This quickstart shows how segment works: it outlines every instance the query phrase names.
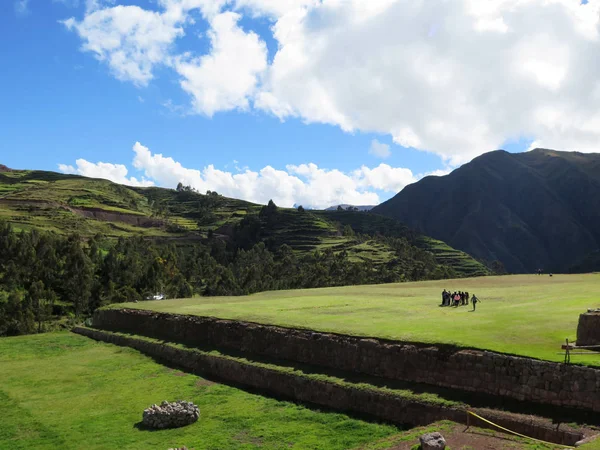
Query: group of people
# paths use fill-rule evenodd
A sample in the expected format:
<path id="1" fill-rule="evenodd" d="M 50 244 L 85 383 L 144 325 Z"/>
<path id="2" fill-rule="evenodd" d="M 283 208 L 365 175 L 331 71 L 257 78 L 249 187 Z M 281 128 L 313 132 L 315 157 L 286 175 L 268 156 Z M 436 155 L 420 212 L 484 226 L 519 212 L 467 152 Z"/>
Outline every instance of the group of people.
<path id="1" fill-rule="evenodd" d="M 479 300 L 474 294 L 471 298 L 468 292 L 456 291 L 453 293 L 444 289 L 442 293 L 442 304 L 439 306 L 452 306 L 456 307 L 464 305 L 469 305 L 470 299 L 473 306 L 474 311 Z"/>

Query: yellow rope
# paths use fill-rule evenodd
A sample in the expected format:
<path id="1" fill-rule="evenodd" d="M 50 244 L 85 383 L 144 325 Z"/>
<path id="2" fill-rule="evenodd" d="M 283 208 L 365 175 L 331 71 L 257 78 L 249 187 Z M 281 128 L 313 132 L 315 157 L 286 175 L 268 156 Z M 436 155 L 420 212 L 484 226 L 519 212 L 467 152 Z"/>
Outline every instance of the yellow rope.
<path id="1" fill-rule="evenodd" d="M 572 449 L 573 447 L 563 445 L 549 442 L 533 438 L 513 431 L 505 428 L 494 423 L 478 415 L 471 411 L 467 411 L 467 413 L 472 415 L 483 421 L 496 427 L 504 431 L 527 439 L 546 444 L 553 446 L 557 446 L 568 449 Z"/>

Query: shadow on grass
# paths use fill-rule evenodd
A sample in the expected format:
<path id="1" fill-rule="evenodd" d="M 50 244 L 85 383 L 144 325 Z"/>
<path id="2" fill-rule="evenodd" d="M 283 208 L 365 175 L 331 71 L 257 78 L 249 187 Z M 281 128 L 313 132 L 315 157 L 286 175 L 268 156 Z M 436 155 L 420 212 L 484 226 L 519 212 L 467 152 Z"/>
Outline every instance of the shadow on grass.
<path id="1" fill-rule="evenodd" d="M 139 421 L 133 425 L 133 428 L 135 428 L 140 431 L 146 431 L 151 432 L 160 431 L 160 430 L 155 428 L 149 427 L 142 422 L 144 421 Z"/>
<path id="2" fill-rule="evenodd" d="M 206 352 L 216 351 L 221 355 L 246 359 L 250 364 L 255 363 L 267 364 L 293 370 L 308 375 L 322 375 L 336 378 L 349 383 L 362 383 L 379 388 L 385 388 L 395 390 L 408 390 L 415 394 L 427 394 L 436 395 L 441 399 L 462 404 L 466 407 L 487 408 L 514 413 L 532 415 L 551 420 L 557 427 L 563 424 L 600 424 L 600 413 L 521 401 L 503 397 L 434 386 L 426 384 L 394 380 L 329 368 L 273 358 L 231 350 L 224 350 L 208 346 L 189 346 L 175 342 L 164 340 L 155 340 L 160 343 L 176 345 L 191 350 L 198 350 Z M 254 388 L 241 384 L 224 380 L 216 376 L 203 373 L 199 371 L 192 371 L 168 361 L 148 355 L 152 359 L 164 366 L 176 369 L 186 373 L 192 373 L 208 380 L 237 388 L 244 391 L 282 400 L 292 401 L 314 410 L 340 412 L 333 409 L 315 405 L 289 398 L 275 395 L 265 390 Z M 350 415 L 368 421 L 382 423 L 371 416 L 345 412 Z M 126 334 L 132 337 L 140 337 L 134 334 Z"/>

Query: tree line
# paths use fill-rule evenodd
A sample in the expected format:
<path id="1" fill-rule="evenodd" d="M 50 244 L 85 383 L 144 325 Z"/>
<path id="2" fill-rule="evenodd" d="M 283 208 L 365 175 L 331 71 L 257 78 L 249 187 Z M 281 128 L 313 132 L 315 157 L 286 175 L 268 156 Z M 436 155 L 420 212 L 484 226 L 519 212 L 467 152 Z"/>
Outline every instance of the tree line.
<path id="1" fill-rule="evenodd" d="M 50 232 L 14 230 L 10 223 L 0 222 L 0 336 L 25 334 L 44 331 L 64 322 L 67 317 L 80 320 L 88 316 L 97 308 L 114 303 L 140 301 L 159 293 L 169 298 L 179 298 L 197 295 L 241 295 L 268 290 L 306 288 L 447 278 L 456 275 L 450 267 L 438 265 L 432 254 L 415 247 L 403 238 L 370 237 L 358 235 L 357 239 L 377 239 L 394 250 L 396 256 L 387 263 L 375 264 L 371 261 L 353 262 L 345 251 L 321 250 L 299 254 L 286 244 L 277 245 L 262 236 L 262 230 L 277 219 L 277 208 L 272 202 L 257 214 L 248 216 L 237 225 L 229 239 L 215 238 L 210 232 L 207 240 L 162 241 L 133 237 L 109 239 L 103 236 L 83 237 L 76 234 L 65 236 Z"/>

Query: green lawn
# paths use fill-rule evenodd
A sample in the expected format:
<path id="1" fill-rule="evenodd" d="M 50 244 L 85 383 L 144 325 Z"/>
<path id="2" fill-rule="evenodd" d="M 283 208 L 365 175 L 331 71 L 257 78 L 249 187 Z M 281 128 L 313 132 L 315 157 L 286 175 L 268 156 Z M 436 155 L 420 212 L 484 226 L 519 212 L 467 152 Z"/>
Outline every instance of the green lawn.
<path id="1" fill-rule="evenodd" d="M 600 274 L 542 276 L 526 275 L 434 281 L 411 283 L 268 292 L 244 297 L 220 297 L 159 301 L 123 305 L 134 308 L 235 319 L 359 335 L 425 342 L 454 343 L 461 345 L 558 361 L 564 359 L 559 346 L 567 339 L 575 340 L 579 314 L 600 304 Z M 477 295 L 481 300 L 475 312 L 469 312 L 471 307 L 450 308 L 437 306 L 441 303 L 441 291 L 445 288 L 451 290 L 464 290 Z M 572 362 L 600 365 L 600 356 L 585 356 L 573 355 Z"/>
<path id="2" fill-rule="evenodd" d="M 162 449 L 184 445 L 191 449 L 346 449 L 360 446 L 399 433 L 395 426 L 370 423 L 350 418 L 343 414 L 313 410 L 292 403 L 270 399 L 167 368 L 133 350 L 96 342 L 81 336 L 65 333 L 0 339 L 0 449 Z M 188 399 L 200 406 L 201 419 L 191 426 L 172 430 L 150 431 L 137 428 L 143 409 L 164 400 Z"/>

